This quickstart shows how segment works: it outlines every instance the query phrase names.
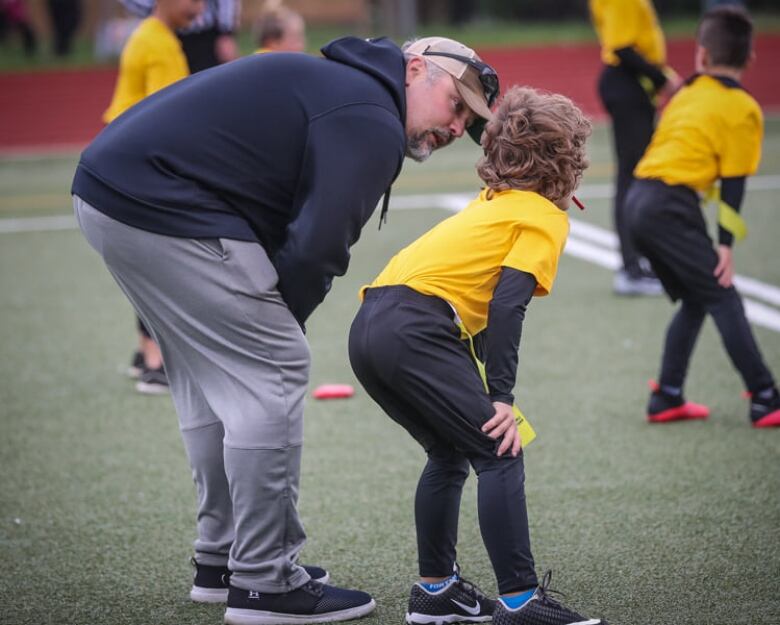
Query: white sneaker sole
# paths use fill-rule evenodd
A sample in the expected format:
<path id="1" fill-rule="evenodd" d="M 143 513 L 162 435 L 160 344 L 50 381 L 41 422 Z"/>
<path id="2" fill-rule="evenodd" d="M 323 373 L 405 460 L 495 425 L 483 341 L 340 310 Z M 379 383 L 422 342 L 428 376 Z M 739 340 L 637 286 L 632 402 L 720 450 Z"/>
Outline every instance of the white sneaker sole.
<path id="1" fill-rule="evenodd" d="M 303 623 L 316 623 L 345 621 L 362 617 L 374 611 L 376 605 L 373 598 L 369 603 L 343 610 L 319 614 L 290 614 L 248 609 L 227 608 L 224 617 L 224 624 L 229 625 L 299 625 Z"/>
<path id="2" fill-rule="evenodd" d="M 406 613 L 405 618 L 405 622 L 409 625 L 445 625 L 453 623 L 471 623 L 492 621 L 492 615 L 474 616 L 456 614 L 442 615 L 434 615 L 415 613 Z"/>
<path id="3" fill-rule="evenodd" d="M 224 603 L 227 601 L 228 593 L 228 588 L 221 589 L 192 586 L 190 593 L 190 598 L 193 602 L 200 603 Z"/>
<path id="4" fill-rule="evenodd" d="M 138 381 L 135 386 L 137 392 L 141 394 L 160 396 L 169 394 L 170 392 L 169 386 Z"/>

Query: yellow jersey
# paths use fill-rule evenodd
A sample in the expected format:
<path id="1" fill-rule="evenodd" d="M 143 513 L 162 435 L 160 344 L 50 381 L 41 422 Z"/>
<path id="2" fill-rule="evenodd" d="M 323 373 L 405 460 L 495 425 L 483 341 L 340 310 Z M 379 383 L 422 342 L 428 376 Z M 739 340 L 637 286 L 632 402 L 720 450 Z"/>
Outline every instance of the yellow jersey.
<path id="1" fill-rule="evenodd" d="M 684 185 L 701 192 L 708 191 L 719 178 L 748 176 L 755 173 L 760 162 L 763 131 L 763 118 L 761 110 L 754 98 L 731 79 L 700 74 L 689 81 L 671 100 L 663 112 L 650 144 L 634 171 L 636 178 L 658 179 L 670 185 Z"/>
<path id="2" fill-rule="evenodd" d="M 443 221 L 397 254 L 371 284 L 361 290 L 361 299 L 366 288 L 394 285 L 405 285 L 421 293 L 439 297 L 453 306 L 469 333 L 475 335 L 487 326 L 488 307 L 503 266 L 533 274 L 537 282 L 535 295 L 547 295 L 551 290 L 569 229 L 568 216 L 554 204 L 535 192 L 514 190 L 493 192 L 490 200 L 486 189 L 462 211 Z"/>
<path id="3" fill-rule="evenodd" d="M 613 51 L 632 46 L 645 60 L 655 65 L 662 66 L 666 63 L 666 51 L 664 35 L 659 25 L 657 16 L 651 0 L 589 0 L 589 7 L 592 21 L 601 45 L 601 58 L 606 65 L 619 65 L 619 60 Z"/>
<path id="4" fill-rule="evenodd" d="M 189 75 L 189 68 L 180 42 L 175 33 L 156 17 L 151 16 L 143 20 L 129 38 L 120 57 L 119 73 L 111 103 L 103 116 L 103 121 L 108 124 L 128 109 L 149 95 Z"/>

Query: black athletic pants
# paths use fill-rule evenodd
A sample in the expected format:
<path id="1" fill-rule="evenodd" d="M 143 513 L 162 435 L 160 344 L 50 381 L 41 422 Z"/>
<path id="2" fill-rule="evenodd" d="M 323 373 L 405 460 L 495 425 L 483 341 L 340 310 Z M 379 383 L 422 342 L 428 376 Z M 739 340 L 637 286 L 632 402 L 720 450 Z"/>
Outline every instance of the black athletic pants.
<path id="1" fill-rule="evenodd" d="M 655 108 L 649 97 L 632 73 L 622 67 L 605 66 L 599 80 L 598 89 L 601 100 L 611 119 L 614 145 L 617 164 L 616 185 L 614 200 L 614 223 L 619 240 L 624 269 L 631 275 L 637 275 L 640 270 L 640 257 L 630 231 L 630 212 L 633 208 L 625 201 L 629 185 L 633 179 L 633 172 L 651 140 L 655 122 Z"/>
<path id="2" fill-rule="evenodd" d="M 219 34 L 216 28 L 212 28 L 207 30 L 198 32 L 191 33 L 179 34 L 183 49 L 188 62 L 189 69 L 192 74 L 215 66 L 219 64 L 216 54 L 215 44 Z"/>
<path id="3" fill-rule="evenodd" d="M 450 306 L 439 298 L 423 295 L 405 286 L 392 286 L 368 290 L 350 331 L 349 354 L 354 372 L 366 390 L 391 418 L 404 427 L 425 449 L 428 459 L 417 486 L 415 510 L 420 575 L 424 577 L 444 577 L 452 574 L 455 562 L 459 509 L 463 486 L 472 465 L 478 477 L 478 509 L 481 534 L 495 573 L 500 594 L 527 589 L 538 585 L 530 545 L 524 488 L 524 457 L 496 456 L 497 443 L 481 431 L 481 426 L 494 415 L 494 410 L 466 344 L 461 339 Z"/>
<path id="4" fill-rule="evenodd" d="M 693 350 L 706 314 L 712 316 L 726 351 L 749 391 L 754 393 L 774 386 L 773 376 L 765 364 L 748 322 L 740 296 L 734 287 L 725 288 L 719 285 L 713 273 L 719 259 L 708 234 L 697 193 L 684 186 L 671 186 L 657 180 L 635 180 L 626 199 L 634 208 L 632 228 L 639 250 L 646 256 L 673 301 L 681 300 L 681 305 L 668 326 L 659 380 L 662 385 L 683 388 Z"/>
<path id="5" fill-rule="evenodd" d="M 71 51 L 73 38 L 79 26 L 81 19 L 81 0 L 48 0 L 48 5 L 54 36 L 54 53 L 58 56 L 67 56 Z"/>

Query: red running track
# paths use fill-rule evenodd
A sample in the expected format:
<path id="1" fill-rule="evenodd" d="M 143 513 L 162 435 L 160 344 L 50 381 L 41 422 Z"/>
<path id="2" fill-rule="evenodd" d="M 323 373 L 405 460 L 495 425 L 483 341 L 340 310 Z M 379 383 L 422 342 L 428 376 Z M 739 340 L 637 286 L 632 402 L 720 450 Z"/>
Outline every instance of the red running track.
<path id="1" fill-rule="evenodd" d="M 13 73 L 0 74 L 0 151 L 9 152 L 72 149 L 85 145 L 102 128 L 100 118 L 110 99 L 117 70 L 103 68 L 49 72 Z M 591 43 L 571 46 L 488 49 L 481 50 L 483 57 L 498 69 L 504 89 L 511 84 L 526 84 L 565 94 L 580 104 L 587 113 L 597 118 L 604 116 L 594 87 L 600 70 L 599 49 Z M 746 75 L 744 82 L 766 111 L 780 112 L 780 81 L 777 77 L 777 66 L 780 62 L 780 35 L 762 35 L 757 38 L 756 47 L 758 60 Z M 675 40 L 668 43 L 668 54 L 671 65 L 684 77 L 693 71 L 694 44 L 692 40 Z"/>
<path id="2" fill-rule="evenodd" d="M 487 50 L 481 50 L 483 58 L 497 69 L 503 88 L 512 84 L 524 84 L 567 95 L 580 105 L 586 113 L 597 118 L 604 117 L 604 111 L 598 99 L 596 84 L 601 67 L 598 49 L 592 44 L 581 45 Z M 743 84 L 754 95 L 766 112 L 780 113 L 780 81 L 777 67 L 780 62 L 780 35 L 760 35 L 756 40 L 757 59 L 744 76 Z M 671 41 L 667 43 L 667 52 L 670 65 L 683 77 L 691 75 L 694 70 L 695 42 L 691 39 Z"/>

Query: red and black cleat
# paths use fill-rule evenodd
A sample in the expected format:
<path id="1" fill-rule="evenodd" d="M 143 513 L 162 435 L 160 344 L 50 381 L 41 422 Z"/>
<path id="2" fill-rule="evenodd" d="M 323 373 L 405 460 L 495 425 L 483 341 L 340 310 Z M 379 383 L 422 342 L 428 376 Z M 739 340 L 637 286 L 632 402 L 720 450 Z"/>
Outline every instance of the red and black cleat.
<path id="1" fill-rule="evenodd" d="M 709 417 L 709 408 L 701 404 L 685 401 L 682 395 L 672 395 L 663 392 L 657 382 L 652 380 L 648 382 L 652 391 L 647 408 L 647 422 L 652 423 L 664 423 L 676 421 L 695 420 L 703 420 Z"/>
<path id="2" fill-rule="evenodd" d="M 757 428 L 776 427 L 780 427 L 780 394 L 776 388 L 774 388 L 771 396 L 764 399 L 755 394 L 750 394 L 750 419 L 753 427 Z"/>

